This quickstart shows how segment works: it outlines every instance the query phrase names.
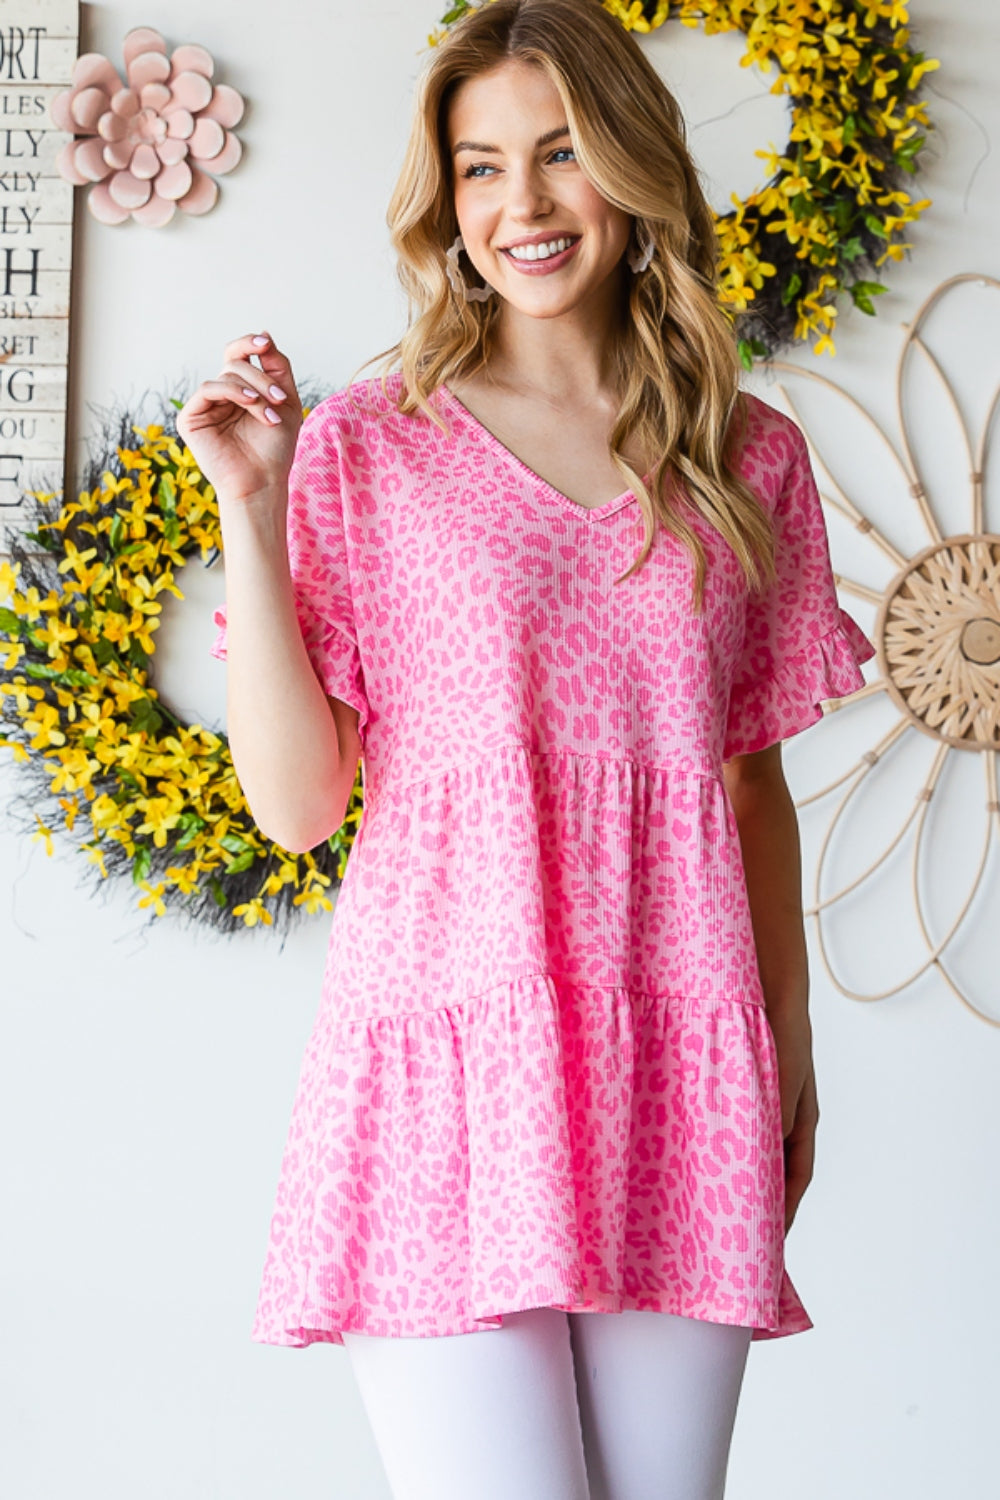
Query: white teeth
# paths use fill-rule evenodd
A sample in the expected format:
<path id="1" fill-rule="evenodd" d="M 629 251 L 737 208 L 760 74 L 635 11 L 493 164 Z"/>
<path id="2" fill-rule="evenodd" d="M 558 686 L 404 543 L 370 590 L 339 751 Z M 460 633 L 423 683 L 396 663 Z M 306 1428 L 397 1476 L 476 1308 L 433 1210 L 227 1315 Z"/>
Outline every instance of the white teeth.
<path id="1" fill-rule="evenodd" d="M 526 260 L 546 259 L 555 254 L 565 249 L 573 242 L 569 239 L 563 238 L 546 243 L 525 245 L 509 248 L 508 253 L 517 259 Z"/>

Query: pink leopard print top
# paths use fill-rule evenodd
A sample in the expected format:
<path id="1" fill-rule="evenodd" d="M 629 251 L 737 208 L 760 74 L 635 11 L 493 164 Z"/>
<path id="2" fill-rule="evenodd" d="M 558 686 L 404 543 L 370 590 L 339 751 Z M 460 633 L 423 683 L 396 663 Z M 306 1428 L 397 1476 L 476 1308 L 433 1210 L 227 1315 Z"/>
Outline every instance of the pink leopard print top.
<path id="1" fill-rule="evenodd" d="M 720 771 L 725 758 L 761 749 L 816 722 L 824 700 L 855 692 L 874 648 L 837 600 L 822 509 L 801 430 L 752 394 L 741 471 L 776 519 L 778 583 L 751 599 L 734 553 L 708 523 L 693 517 L 709 561 L 703 613 L 691 613 L 691 555 L 661 528 L 639 573 L 616 585 L 642 542 L 640 507 L 630 492 L 589 510 L 561 494 L 518 460 L 442 386 L 432 398 L 451 430 L 395 410 L 400 373 L 332 394 L 307 416 L 289 482 L 288 542 L 300 629 L 323 689 L 359 710 L 365 807 L 332 921 L 321 1003 L 295 1100 L 253 1336 L 268 1343 L 339 1342 L 343 1328 L 407 1335 L 499 1326 L 504 1312 L 536 1305 L 607 1311 L 640 1306 L 751 1326 L 763 1338 L 812 1326 L 783 1266 L 783 1153 L 776 1056 L 759 977 L 736 822 Z M 225 608 L 212 652 L 225 658 Z"/>

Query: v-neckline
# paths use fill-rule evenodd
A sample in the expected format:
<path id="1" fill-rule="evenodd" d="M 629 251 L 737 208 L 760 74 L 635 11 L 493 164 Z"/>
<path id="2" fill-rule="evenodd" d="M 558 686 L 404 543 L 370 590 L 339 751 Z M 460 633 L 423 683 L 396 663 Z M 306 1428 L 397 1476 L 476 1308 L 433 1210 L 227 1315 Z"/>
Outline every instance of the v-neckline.
<path id="1" fill-rule="evenodd" d="M 637 501 L 634 493 L 631 489 L 597 506 L 588 506 L 571 498 L 544 479 L 510 449 L 464 405 L 445 383 L 441 382 L 437 387 L 457 414 L 480 438 L 484 443 L 535 485 L 564 507 L 591 521 L 598 521 L 615 513 L 628 504 Z M 652 475 L 648 473 L 642 476 L 645 484 L 650 481 Z"/>

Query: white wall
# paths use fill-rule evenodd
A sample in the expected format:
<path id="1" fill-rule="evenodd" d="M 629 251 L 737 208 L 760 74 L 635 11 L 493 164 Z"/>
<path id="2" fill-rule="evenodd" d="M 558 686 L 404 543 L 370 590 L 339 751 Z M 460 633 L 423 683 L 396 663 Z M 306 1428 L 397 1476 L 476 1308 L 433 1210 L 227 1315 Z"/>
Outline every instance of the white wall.
<path id="1" fill-rule="evenodd" d="M 257 1500 L 280 1496 L 383 1500 L 389 1493 L 342 1348 L 281 1352 L 248 1339 L 277 1174 L 300 1057 L 318 1002 L 328 917 L 309 921 L 284 944 L 256 930 L 228 940 L 145 918 L 124 886 L 86 895 L 80 856 L 46 853 L 0 820 L 3 1019 L 0 1137 L 3 1142 L 1 1485 L 11 1500 Z M 991 1281 L 1000 1221 L 996 1195 L 998 1033 L 967 1014 L 934 976 L 875 1006 L 850 1002 L 830 986 L 813 951 L 813 1012 L 822 1111 L 817 1171 L 788 1244 L 789 1269 L 817 1325 L 810 1334 L 753 1346 L 729 1469 L 731 1500 L 938 1500 L 995 1494 L 991 1396 L 1000 1330 Z M 397 336 L 403 314 L 383 224 L 425 39 L 443 7 L 434 0 L 284 5 L 240 4 L 84 4 L 82 47 L 118 57 L 124 32 L 141 23 L 212 50 L 221 74 L 252 101 L 240 134 L 247 152 L 212 215 L 156 231 L 98 226 L 78 200 L 71 391 L 77 447 L 102 406 L 216 374 L 226 340 L 264 325 L 291 355 L 296 373 L 336 385 Z M 912 260 L 891 270 L 877 320 L 845 315 L 834 360 L 794 355 L 849 388 L 889 422 L 900 326 L 942 277 L 970 269 L 998 275 L 998 159 L 986 149 L 1000 127 L 995 19 L 990 1 L 915 0 L 917 43 L 945 64 L 929 81 L 938 135 L 917 189 L 935 202 L 914 231 Z M 203 722 L 222 715 L 224 668 L 207 657 L 211 605 L 223 595 L 223 573 L 192 564 L 187 600 L 163 625 L 156 680 L 168 701 Z M 693 122 L 710 120 L 760 88 L 734 65 L 740 45 L 668 28 L 655 47 Z M 773 105 L 761 99 L 695 132 L 694 144 L 717 188 L 747 187 L 746 134 L 775 135 Z M 800 792 L 837 771 L 853 728 L 838 718 L 788 748 L 789 777 Z M 877 924 L 860 944 L 840 940 L 857 979 L 887 952 L 904 917 L 904 897 L 884 891 L 861 911 Z M 966 962 L 980 993 L 990 992 L 996 959 L 973 944 Z M 839 410 L 819 400 L 809 417 L 837 443 Z M 857 537 L 836 535 L 840 566 L 865 566 Z M 876 507 L 881 496 L 861 466 L 858 500 Z M 959 333 L 959 354 L 982 355 L 973 333 Z M 0 799 L 14 772 L 0 762 Z"/>

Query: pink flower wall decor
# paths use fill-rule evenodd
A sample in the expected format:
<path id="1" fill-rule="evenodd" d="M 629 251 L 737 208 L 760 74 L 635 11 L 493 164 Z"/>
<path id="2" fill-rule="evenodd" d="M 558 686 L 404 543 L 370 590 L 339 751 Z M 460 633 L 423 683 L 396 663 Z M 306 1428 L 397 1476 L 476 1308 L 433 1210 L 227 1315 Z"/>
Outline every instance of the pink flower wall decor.
<path id="1" fill-rule="evenodd" d="M 56 127 L 75 136 L 60 150 L 56 163 L 60 176 L 77 186 L 89 186 L 88 207 L 97 220 L 113 226 L 130 218 L 152 228 L 167 225 L 177 208 L 189 214 L 204 214 L 215 206 L 219 189 L 214 178 L 232 170 L 242 157 L 242 145 L 232 130 L 244 113 L 244 99 L 232 86 L 212 83 L 215 62 L 207 50 L 196 44 L 179 45 L 168 59 L 165 39 L 152 27 L 139 27 L 128 31 L 123 43 L 127 85 L 109 59 L 96 51 L 80 55 L 74 64 L 71 87 L 55 96 L 49 109 Z"/>

